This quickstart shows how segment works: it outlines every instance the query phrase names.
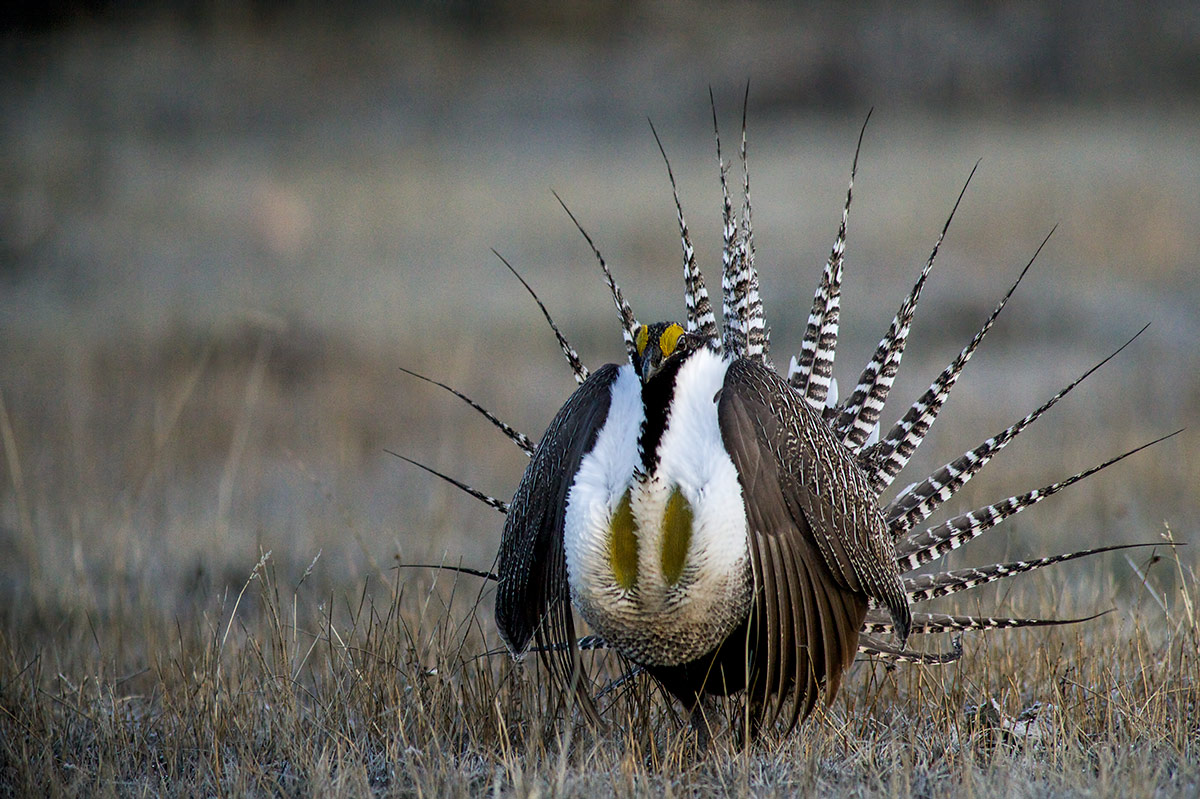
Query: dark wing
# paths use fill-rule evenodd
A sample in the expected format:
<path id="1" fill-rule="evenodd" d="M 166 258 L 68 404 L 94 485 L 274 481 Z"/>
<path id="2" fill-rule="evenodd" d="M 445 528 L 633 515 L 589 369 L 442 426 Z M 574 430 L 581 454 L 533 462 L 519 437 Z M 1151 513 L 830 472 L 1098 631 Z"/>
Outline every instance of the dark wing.
<path id="1" fill-rule="evenodd" d="M 811 711 L 822 684 L 828 702 L 836 695 L 844 669 L 853 661 L 869 597 L 875 598 L 907 620 L 908 610 L 884 522 L 865 477 L 836 437 L 783 378 L 757 363 L 742 358 L 729 367 L 717 407 L 723 442 L 739 474 L 749 526 L 751 560 L 756 584 L 751 695 L 765 723 L 776 718 L 788 693 L 792 693 L 789 726 Z"/>
<path id="2" fill-rule="evenodd" d="M 579 658 L 570 601 L 563 537 L 567 495 L 582 458 L 593 446 L 598 432 L 608 416 L 612 386 L 620 367 L 609 363 L 597 370 L 572 394 L 549 425 L 533 455 L 508 509 L 499 552 L 496 621 L 502 637 L 515 656 L 524 652 L 534 636 L 541 659 L 564 688 L 573 692 L 586 716 L 597 719 Z"/>

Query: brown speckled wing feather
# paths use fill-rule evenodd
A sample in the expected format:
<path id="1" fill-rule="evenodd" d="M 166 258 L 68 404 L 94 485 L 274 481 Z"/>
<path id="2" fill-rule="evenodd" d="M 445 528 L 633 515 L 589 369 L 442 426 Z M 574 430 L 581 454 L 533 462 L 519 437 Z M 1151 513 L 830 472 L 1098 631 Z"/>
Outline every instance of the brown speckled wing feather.
<path id="1" fill-rule="evenodd" d="M 568 399 L 548 427 L 531 460 L 509 506 L 499 552 L 496 621 L 503 639 L 514 654 L 521 654 L 528 648 L 531 638 L 536 638 L 539 654 L 556 681 L 566 691 L 573 693 L 580 709 L 591 721 L 600 721 L 588 691 L 589 684 L 580 662 L 570 601 L 563 537 L 567 495 L 582 458 L 592 447 L 609 411 L 612 384 L 617 377 L 618 367 L 610 363 L 595 371 Z"/>
<path id="2" fill-rule="evenodd" d="M 821 685 L 828 700 L 836 694 L 842 674 L 857 652 L 859 630 L 870 596 L 892 608 L 893 594 L 899 594 L 901 607 L 908 612 L 893 557 L 878 553 L 891 539 L 874 540 L 875 533 L 887 533 L 872 494 L 856 495 L 865 478 L 822 421 L 782 378 L 757 363 L 739 359 L 730 366 L 719 399 L 719 418 L 723 441 L 738 471 L 746 507 L 756 594 L 754 609 L 757 660 L 751 664 L 751 695 L 760 722 L 770 723 L 779 715 L 790 693 L 792 701 L 785 721 L 792 726 L 811 711 Z M 858 480 L 843 476 L 842 471 L 856 471 Z"/>

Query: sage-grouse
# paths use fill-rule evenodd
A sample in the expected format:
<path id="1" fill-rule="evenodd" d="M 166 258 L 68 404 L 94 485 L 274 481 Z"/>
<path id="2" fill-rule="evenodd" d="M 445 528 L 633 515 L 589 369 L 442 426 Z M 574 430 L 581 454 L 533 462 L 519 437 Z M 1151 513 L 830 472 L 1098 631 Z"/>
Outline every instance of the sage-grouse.
<path id="1" fill-rule="evenodd" d="M 694 714 L 706 695 L 746 691 L 755 729 L 781 719 L 788 729 L 810 713 L 819 697 L 832 701 L 855 654 L 923 663 L 948 663 L 963 652 L 921 653 L 905 648 L 909 635 L 1052 624 L 1067 620 L 914 613 L 912 605 L 1060 562 L 1117 548 L 1105 547 L 1026 561 L 905 577 L 1005 520 L 1136 450 L 1053 484 L 962 514 L 930 528 L 917 527 L 1001 450 L 1097 367 L 1093 367 L 1030 414 L 884 502 L 880 499 L 924 439 L 966 364 L 1020 281 L 1013 284 L 968 344 L 891 428 L 880 435 L 879 418 L 901 360 L 917 303 L 954 212 L 850 395 L 840 400 L 833 375 L 844 251 L 858 147 L 839 229 L 815 294 L 800 350 L 783 375 L 768 360 L 769 339 L 756 270 L 743 116 L 741 210 L 735 215 L 717 137 L 723 205 L 722 304 L 720 326 L 697 262 L 668 162 L 682 242 L 686 315 L 684 322 L 639 323 L 594 243 L 570 213 L 598 260 L 619 314 L 628 360 L 589 371 L 534 294 L 579 383 L 536 444 L 457 391 L 532 457 L 510 504 L 448 479 L 507 514 L 498 556 L 496 618 L 501 637 L 516 657 L 534 645 L 562 690 L 589 719 L 598 717 L 578 646 L 606 646 L 647 672 Z M 572 607 L 595 634 L 578 642 Z"/>

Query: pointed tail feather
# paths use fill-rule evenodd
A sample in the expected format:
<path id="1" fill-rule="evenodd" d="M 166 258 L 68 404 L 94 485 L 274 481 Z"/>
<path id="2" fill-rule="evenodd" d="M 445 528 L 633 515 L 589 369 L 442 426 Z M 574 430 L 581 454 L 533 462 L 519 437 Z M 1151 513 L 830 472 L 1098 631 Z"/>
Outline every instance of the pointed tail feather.
<path id="1" fill-rule="evenodd" d="M 449 571 L 476 577 L 492 582 L 498 582 L 500 578 L 494 572 L 475 569 L 468 567 L 439 564 L 398 564 L 392 569 L 431 569 L 441 571 Z M 484 654 L 489 657 L 494 654 L 507 653 L 507 648 L 493 651 Z"/>
<path id="2" fill-rule="evenodd" d="M 1114 457 L 1065 479 L 960 515 L 936 526 L 915 534 L 911 534 L 896 542 L 896 559 L 902 571 L 909 571 L 939 558 L 959 547 L 1013 515 L 1134 454 L 1181 432 L 1176 431 Z"/>
<path id="3" fill-rule="evenodd" d="M 1090 368 L 1034 411 L 1013 425 L 954 460 L 942 466 L 932 475 L 889 505 L 885 510 L 885 517 L 894 535 L 901 535 L 926 518 L 964 485 L 1000 451 L 1019 434 L 1040 417 L 1081 382 L 1128 346 L 1146 329 L 1147 325 L 1111 354 Z"/>
<path id="4" fill-rule="evenodd" d="M 855 391 L 846 401 L 835 428 L 842 434 L 845 445 L 854 451 L 859 450 L 867 439 L 878 420 L 898 371 L 921 291 L 931 271 L 949 227 L 978 166 L 977 162 L 966 180 L 925 264 L 910 293 L 901 304 L 887 332 L 881 340 L 874 355 L 862 373 Z"/>
<path id="5" fill-rule="evenodd" d="M 823 271 L 822 278 L 814 297 L 799 355 L 793 362 L 788 375 L 789 383 L 800 392 L 814 409 L 823 410 L 830 391 L 839 329 L 840 313 L 840 287 L 842 279 L 848 220 L 859 156 L 865 131 L 873 109 L 871 109 L 863 123 L 855 150 L 847 193 L 839 227 L 832 249 Z"/>
<path id="6" fill-rule="evenodd" d="M 597 702 L 645 672 L 645 668 L 636 664 L 632 664 L 628 671 L 606 683 L 595 695 L 592 702 Z M 570 647 L 569 643 L 563 642 L 557 642 L 544 645 L 534 645 L 527 648 L 524 653 L 535 652 L 540 655 L 544 653 L 560 653 L 567 652 Z M 596 636 L 585 636 L 577 641 L 577 649 L 583 651 L 609 648 L 608 643 Z M 498 649 L 488 650 L 473 658 L 477 660 L 502 655 L 512 654 L 506 646 Z"/>
<path id="7" fill-rule="evenodd" d="M 1086 622 L 1112 612 L 1111 609 L 1082 618 L 1064 619 L 997 617 L 933 613 L 913 613 L 911 632 L 915 634 L 932 634 L 973 630 L 1009 629 L 1029 627 L 1064 625 Z M 893 632 L 893 627 L 886 610 L 877 609 L 869 611 L 861 629 L 862 633 L 879 635 Z"/>
<path id="8" fill-rule="evenodd" d="M 1052 228 L 1010 288 L 1002 298 L 984 324 L 968 344 L 909 409 L 878 446 L 862 452 L 859 463 L 866 469 L 877 494 L 882 493 L 907 463 L 924 439 L 970 358 L 988 333 L 999 315 L 1053 233 Z"/>
<path id="9" fill-rule="evenodd" d="M 645 672 L 645 667 L 635 664 L 631 664 L 630 668 L 618 677 L 613 678 L 609 681 L 596 693 L 595 700 L 598 701 L 631 682 Z"/>
<path id="10" fill-rule="evenodd" d="M 536 447 L 536 443 L 527 436 L 521 433 L 502 421 L 492 413 L 466 395 L 443 383 L 403 367 L 398 367 L 405 373 L 443 389 L 453 394 L 482 415 L 490 422 L 499 429 L 514 443 L 528 455 L 532 455 Z"/>
<path id="11" fill-rule="evenodd" d="M 484 503 L 504 514 L 508 513 L 509 507 L 508 503 L 488 495 L 458 480 L 417 461 L 392 451 L 384 449 L 386 452 L 446 481 Z"/>
<path id="12" fill-rule="evenodd" d="M 968 590 L 993 582 L 1072 560 L 1113 551 L 1136 548 L 1167 546 L 1162 541 L 1136 544 L 1114 545 L 1089 549 L 1026 561 L 1019 561 L 997 564 L 976 568 L 967 568 L 940 573 L 903 578 L 904 586 L 911 603 L 923 602 Z"/>
<path id="13" fill-rule="evenodd" d="M 578 639 L 577 644 L 578 648 L 582 651 L 601 650 L 606 650 L 611 648 L 607 641 L 598 635 L 592 634 Z"/>
<path id="14" fill-rule="evenodd" d="M 543 303 L 527 282 L 508 261 L 493 248 L 492 251 L 522 284 L 538 305 L 552 330 L 572 370 L 575 379 L 578 384 L 582 384 L 589 376 L 589 372 L 577 352 L 568 342 L 554 321 Z"/>
<path id="15" fill-rule="evenodd" d="M 673 171 L 660 138 L 651 121 L 650 127 L 666 165 L 676 208 L 684 260 L 685 301 L 687 317 L 687 328 L 689 332 L 698 332 L 706 340 L 715 342 L 719 340 L 714 313 L 708 293 L 703 275 L 696 262 L 695 251 L 684 216 Z"/>
<path id="16" fill-rule="evenodd" d="M 858 652 L 872 659 L 894 663 L 903 662 L 924 665 L 944 665 L 959 660 L 964 653 L 960 635 L 954 637 L 951 650 L 947 652 L 920 652 L 909 649 L 901 649 L 874 636 L 864 634 L 860 634 Z"/>
<path id="17" fill-rule="evenodd" d="M 748 348 L 745 323 L 747 312 L 745 291 L 747 287 L 742 273 L 739 252 L 738 229 L 728 188 L 727 167 L 723 159 L 714 97 L 710 86 L 710 104 L 712 112 L 723 204 L 722 209 L 723 233 L 722 262 L 722 349 L 727 356 L 735 358 L 745 357 Z"/>
<path id="18" fill-rule="evenodd" d="M 823 410 L 833 375 L 833 371 L 840 317 L 840 284 L 842 277 L 842 258 L 832 254 L 824 269 L 821 282 L 815 294 L 800 352 L 789 364 L 788 381 L 805 399 L 814 410 Z"/>
<path id="19" fill-rule="evenodd" d="M 605 260 L 589 235 L 576 218 L 559 195 L 555 192 L 554 195 L 591 248 L 602 270 L 616 306 L 622 327 L 622 333 L 628 357 L 632 363 L 636 355 L 633 332 L 636 325 L 635 317 L 631 308 L 626 301 Z"/>
<path id="20" fill-rule="evenodd" d="M 745 328 L 747 356 L 771 368 L 769 357 L 769 330 L 766 326 L 759 286 L 759 277 L 754 266 L 755 255 L 751 217 L 750 181 L 748 168 L 746 128 L 749 88 L 747 81 L 743 105 L 740 157 L 743 177 L 743 200 L 738 252 L 743 272 L 747 275 Z"/>

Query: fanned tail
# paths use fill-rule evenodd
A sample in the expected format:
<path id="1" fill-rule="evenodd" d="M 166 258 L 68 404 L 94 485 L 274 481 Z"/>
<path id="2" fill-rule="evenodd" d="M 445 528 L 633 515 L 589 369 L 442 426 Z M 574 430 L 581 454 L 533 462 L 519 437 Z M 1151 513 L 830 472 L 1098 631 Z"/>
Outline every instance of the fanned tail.
<path id="1" fill-rule="evenodd" d="M 402 372 L 434 385 L 454 395 L 478 412 L 501 431 L 527 455 L 532 455 L 536 447 L 536 443 L 526 436 L 505 423 L 485 408 L 463 393 L 443 383 L 403 367 L 399 367 Z"/>
<path id="2" fill-rule="evenodd" d="M 967 363 L 988 332 L 1054 232 L 1053 228 L 1039 246 L 1010 288 L 972 339 L 878 444 L 861 452 L 859 462 L 865 469 L 877 494 L 882 493 L 907 463 L 930 429 Z"/>
<path id="3" fill-rule="evenodd" d="M 841 287 L 853 186 L 869 113 L 860 130 L 838 231 L 813 299 L 800 352 L 790 362 L 786 381 L 811 407 L 819 411 L 863 469 L 876 496 L 887 490 L 928 434 L 966 366 L 1054 232 L 1047 235 L 976 334 L 879 442 L 879 419 L 897 375 L 920 297 L 950 226 L 980 163 L 972 168 L 913 287 L 900 305 L 851 394 L 838 404 L 833 370 L 839 333 Z M 913 530 L 955 494 L 1001 450 L 1079 384 L 1140 336 L 1145 326 L 1120 347 L 1079 376 L 1027 416 L 907 488 L 881 509 L 893 538 L 907 607 L 1089 556 L 1139 547 L 1176 546 L 1175 542 L 1108 545 L 1042 557 L 918 575 L 909 574 L 979 536 L 1015 514 L 1136 453 L 1179 433 L 1165 435 L 1061 480 L 958 515 L 939 525 Z M 743 104 L 741 145 L 742 205 L 737 215 L 729 193 L 729 165 L 723 160 L 715 101 L 710 90 L 722 199 L 722 320 L 720 329 L 683 212 L 676 180 L 658 132 L 650 125 L 668 173 L 677 214 L 683 259 L 687 329 L 722 349 L 727 357 L 753 359 L 769 367 L 770 330 L 766 326 L 755 261 L 746 131 L 748 84 Z M 962 632 L 1078 624 L 1113 611 L 1076 618 L 1017 617 L 913 612 L 907 632 L 927 635 L 955 633 L 949 651 L 919 651 L 879 637 L 898 633 L 891 609 L 871 604 L 858 634 L 857 653 L 887 663 L 948 664 L 963 657 Z M 763 575 L 769 625 L 767 663 L 758 686 L 749 688 L 751 703 L 768 696 L 764 717 L 770 725 L 790 700 L 792 722 L 807 715 L 819 692 L 813 676 L 806 678 L 802 653 L 775 651 L 812 621 L 788 606 L 770 580 L 794 591 L 798 562 L 789 570 Z M 573 613 L 565 589 L 533 629 L 533 650 L 566 690 L 563 701 L 597 720 L 591 685 L 580 659 L 580 651 L 609 648 L 597 635 L 576 639 Z M 618 312 L 627 353 L 633 361 L 635 318 L 598 247 L 558 194 L 554 194 L 598 260 Z M 529 455 L 538 444 L 453 387 L 406 369 L 401 370 L 450 392 L 473 408 Z M 503 256 L 496 254 L 536 301 L 579 383 L 590 374 L 533 289 Z M 421 463 L 388 450 L 392 454 L 436 476 L 504 514 L 511 505 Z M 566 586 L 566 557 L 551 562 L 546 576 L 553 584 Z M 460 567 L 442 567 L 502 583 L 496 573 Z M 601 697 L 643 671 L 639 666 L 601 690 Z M 836 680 L 824 688 L 831 696 L 838 689 Z"/>
<path id="4" fill-rule="evenodd" d="M 799 355 L 790 362 L 788 382 L 800 392 L 814 409 L 824 412 L 832 381 L 840 318 L 840 287 L 842 279 L 848 220 L 859 156 L 865 131 L 871 115 L 869 111 L 861 129 L 855 150 L 850 178 L 839 227 L 831 252 L 823 271 L 821 281 L 815 293 Z"/>
<path id="5" fill-rule="evenodd" d="M 899 368 L 916 308 L 924 285 L 931 271 L 949 227 L 978 166 L 976 162 L 950 212 L 927 261 L 911 291 L 902 303 L 871 360 L 863 371 L 853 394 L 844 401 L 835 428 L 843 437 L 843 443 L 853 451 L 857 451 L 864 445 L 877 423 Z"/>
<path id="6" fill-rule="evenodd" d="M 698 332 L 705 340 L 720 343 L 714 313 L 703 276 L 696 262 L 695 251 L 684 216 L 673 171 L 660 139 L 651 121 L 650 127 L 667 169 L 675 204 L 680 231 L 684 265 L 685 299 L 687 318 L 687 328 L 689 332 Z"/>
<path id="7" fill-rule="evenodd" d="M 1022 494 L 1009 497 L 999 502 L 961 514 L 943 523 L 918 533 L 910 534 L 896 543 L 896 559 L 902 571 L 909 571 L 939 558 L 959 547 L 1013 515 L 1130 456 L 1181 432 L 1176 431 L 1116 456 L 1065 479 Z"/>
<path id="8" fill-rule="evenodd" d="M 1122 351 L 1146 329 L 1147 325 L 1115 351 L 1085 372 L 1027 416 L 958 458 L 944 465 L 923 481 L 896 499 L 884 510 L 887 523 L 895 535 L 901 535 L 926 518 L 964 485 L 1003 448 L 1086 378 Z"/>
<path id="9" fill-rule="evenodd" d="M 611 293 L 621 322 L 623 339 L 629 360 L 633 362 L 636 356 L 636 350 L 633 331 L 637 323 L 631 307 L 627 303 L 606 262 L 591 238 L 558 194 L 553 194 L 573 222 L 592 250 L 602 270 Z"/>
<path id="10" fill-rule="evenodd" d="M 527 282 L 508 261 L 496 249 L 491 250 L 522 284 L 537 304 L 555 335 L 557 340 L 578 384 L 582 384 L 589 376 L 589 372 L 577 352 L 568 342 L 554 321 L 543 303 Z"/>

